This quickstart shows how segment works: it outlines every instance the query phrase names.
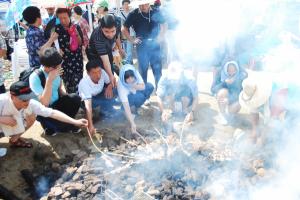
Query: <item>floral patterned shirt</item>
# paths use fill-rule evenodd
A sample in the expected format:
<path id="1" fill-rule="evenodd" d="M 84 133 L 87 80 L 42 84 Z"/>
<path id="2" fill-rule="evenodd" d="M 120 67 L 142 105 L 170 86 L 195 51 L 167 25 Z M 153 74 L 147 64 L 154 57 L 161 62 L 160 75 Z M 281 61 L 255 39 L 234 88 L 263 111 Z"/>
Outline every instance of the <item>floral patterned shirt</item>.
<path id="1" fill-rule="evenodd" d="M 39 58 L 38 51 L 46 42 L 46 40 L 44 36 L 44 32 L 40 29 L 38 27 L 32 26 L 30 25 L 27 31 L 26 36 L 26 43 L 28 51 L 29 57 L 29 61 L 30 67 L 38 67 L 40 66 L 40 62 Z"/>
<path id="2" fill-rule="evenodd" d="M 79 27 L 80 27 L 83 34 L 83 46 L 86 47 L 87 47 L 89 43 L 89 39 L 90 27 L 87 21 L 83 18 L 81 18 L 78 22 Z"/>
<path id="3" fill-rule="evenodd" d="M 5 80 L 3 76 L 4 73 L 3 68 L 4 63 L 2 62 L 4 61 L 3 58 L 0 58 L 0 86 L 2 86 L 4 84 Z M 6 43 L 4 38 L 0 33 L 0 49 L 3 50 L 7 50 L 7 48 Z"/>

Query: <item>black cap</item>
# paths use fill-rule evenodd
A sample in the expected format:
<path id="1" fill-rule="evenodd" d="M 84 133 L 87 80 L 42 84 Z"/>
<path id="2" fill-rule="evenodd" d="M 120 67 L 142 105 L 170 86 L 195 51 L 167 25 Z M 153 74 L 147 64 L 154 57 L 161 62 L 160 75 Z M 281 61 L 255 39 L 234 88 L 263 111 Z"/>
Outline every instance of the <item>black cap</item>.
<path id="1" fill-rule="evenodd" d="M 19 81 L 14 83 L 10 86 L 10 93 L 15 96 L 16 96 L 20 99 L 24 101 L 27 101 L 31 99 L 36 98 L 36 96 L 32 91 L 27 83 L 23 81 Z"/>

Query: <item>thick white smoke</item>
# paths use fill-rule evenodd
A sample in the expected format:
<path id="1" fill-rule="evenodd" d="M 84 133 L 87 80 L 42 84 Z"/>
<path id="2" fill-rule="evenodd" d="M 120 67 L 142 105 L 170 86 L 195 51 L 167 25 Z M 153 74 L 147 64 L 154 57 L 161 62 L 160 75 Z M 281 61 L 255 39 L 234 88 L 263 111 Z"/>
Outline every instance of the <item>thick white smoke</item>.
<path id="1" fill-rule="evenodd" d="M 234 45 L 234 41 L 239 37 L 252 32 L 255 26 L 263 27 L 264 31 L 254 37 L 275 38 L 268 47 L 262 60 L 262 70 L 270 73 L 274 81 L 283 86 L 289 87 L 289 95 L 293 98 L 287 102 L 287 106 L 290 111 L 286 114 L 286 122 L 275 122 L 280 129 L 278 130 L 271 130 L 269 134 L 275 134 L 279 135 L 275 144 L 275 157 L 269 159 L 275 161 L 276 173 L 273 179 L 262 185 L 255 185 L 249 189 L 249 198 L 254 200 L 271 199 L 287 199 L 292 200 L 300 198 L 300 187 L 299 183 L 300 173 L 300 159 L 298 155 L 300 151 L 300 147 L 299 143 L 300 139 L 299 126 L 299 110 L 300 106 L 299 102 L 300 98 L 299 90 L 300 84 L 299 76 L 300 64 L 300 32 L 295 24 L 299 24 L 299 22 L 292 25 L 293 20 L 300 20 L 300 14 L 294 7 L 297 5 L 297 1 L 283 1 L 265 0 L 253 1 L 231 0 L 227 1 L 217 0 L 207 1 L 191 0 L 185 1 L 177 0 L 173 0 L 174 8 L 174 13 L 179 21 L 179 25 L 175 35 L 177 48 L 182 60 L 196 61 L 197 67 L 201 67 L 205 64 L 209 64 L 212 61 L 215 50 L 220 44 L 228 43 Z M 238 182 L 236 176 L 230 177 L 225 173 L 224 176 L 220 176 L 211 187 L 212 191 L 223 193 L 224 185 L 230 185 L 230 183 L 223 183 L 229 180 L 233 182 Z M 238 188 L 232 188 L 233 191 L 226 191 L 228 194 L 234 194 L 233 197 L 229 195 L 227 199 L 235 199 L 238 192 Z M 241 148 L 240 151 L 249 150 Z"/>

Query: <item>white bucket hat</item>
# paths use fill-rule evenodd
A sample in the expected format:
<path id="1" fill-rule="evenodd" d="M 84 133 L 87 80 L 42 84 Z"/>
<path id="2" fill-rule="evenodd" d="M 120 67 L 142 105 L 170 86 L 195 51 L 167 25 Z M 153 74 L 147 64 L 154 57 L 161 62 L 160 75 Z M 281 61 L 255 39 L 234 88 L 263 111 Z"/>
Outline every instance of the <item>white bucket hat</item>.
<path id="1" fill-rule="evenodd" d="M 260 72 L 253 72 L 249 74 L 249 77 L 244 80 L 242 84 L 243 89 L 239 97 L 239 102 L 241 106 L 249 111 L 257 110 L 258 108 L 266 103 L 270 97 L 272 92 L 272 81 L 268 75 L 264 73 Z"/>
<path id="2" fill-rule="evenodd" d="M 135 0 L 131 2 L 131 5 L 134 6 L 138 6 L 148 4 L 153 4 L 154 2 L 154 0 Z"/>
<path id="3" fill-rule="evenodd" d="M 172 80 L 178 80 L 182 77 L 183 73 L 183 67 L 181 63 L 176 61 L 172 62 L 171 62 L 168 67 L 167 74 L 169 79 Z"/>

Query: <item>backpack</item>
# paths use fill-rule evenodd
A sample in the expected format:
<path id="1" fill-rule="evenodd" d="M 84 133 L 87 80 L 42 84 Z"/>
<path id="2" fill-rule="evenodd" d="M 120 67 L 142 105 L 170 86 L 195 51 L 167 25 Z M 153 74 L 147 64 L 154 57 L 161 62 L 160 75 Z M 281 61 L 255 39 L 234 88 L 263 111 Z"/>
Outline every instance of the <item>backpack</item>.
<path id="1" fill-rule="evenodd" d="M 26 82 L 29 86 L 29 78 L 32 73 L 37 73 L 38 76 L 41 82 L 42 87 L 44 88 L 46 83 L 46 78 L 42 70 L 43 69 L 31 67 L 30 68 L 25 70 L 20 73 L 19 80 L 22 81 Z"/>

